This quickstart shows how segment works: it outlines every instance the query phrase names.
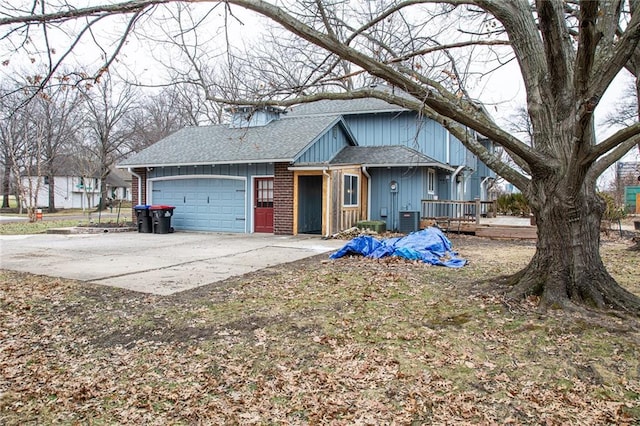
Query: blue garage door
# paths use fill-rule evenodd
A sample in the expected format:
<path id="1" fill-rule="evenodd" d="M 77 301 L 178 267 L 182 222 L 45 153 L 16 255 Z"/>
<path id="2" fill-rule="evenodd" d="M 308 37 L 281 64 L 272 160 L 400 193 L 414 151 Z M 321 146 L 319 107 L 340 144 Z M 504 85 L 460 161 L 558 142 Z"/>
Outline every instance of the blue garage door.
<path id="1" fill-rule="evenodd" d="M 152 204 L 163 204 L 175 206 L 174 215 L 172 219 L 172 226 L 178 230 L 191 230 L 225 232 L 246 232 L 245 225 L 245 215 L 246 195 L 245 180 L 218 178 L 192 178 L 186 179 L 155 181 L 152 186 Z"/>

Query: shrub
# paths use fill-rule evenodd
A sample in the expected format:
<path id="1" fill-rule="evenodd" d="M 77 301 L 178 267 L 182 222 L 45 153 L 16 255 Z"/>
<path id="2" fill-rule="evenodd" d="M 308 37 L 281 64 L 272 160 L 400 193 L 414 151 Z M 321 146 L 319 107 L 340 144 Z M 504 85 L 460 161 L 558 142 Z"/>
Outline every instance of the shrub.
<path id="1" fill-rule="evenodd" d="M 530 214 L 530 209 L 527 200 L 522 193 L 512 193 L 510 194 L 503 194 L 498 197 L 497 201 L 497 205 L 498 213 L 506 215 L 522 216 L 526 216 Z"/>
<path id="2" fill-rule="evenodd" d="M 606 208 L 602 218 L 605 220 L 614 221 L 618 221 L 626 217 L 626 211 L 624 207 L 617 204 L 615 201 L 614 197 L 607 193 L 601 192 L 597 194 L 604 200 L 606 204 Z"/>

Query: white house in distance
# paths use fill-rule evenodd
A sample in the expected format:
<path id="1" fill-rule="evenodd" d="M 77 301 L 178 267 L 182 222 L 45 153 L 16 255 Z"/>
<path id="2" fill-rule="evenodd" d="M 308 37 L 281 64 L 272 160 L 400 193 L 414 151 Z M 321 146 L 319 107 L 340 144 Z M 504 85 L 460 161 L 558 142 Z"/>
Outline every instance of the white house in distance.
<path id="1" fill-rule="evenodd" d="M 72 173 L 65 173 L 55 177 L 55 196 L 54 200 L 56 209 L 95 209 L 100 201 L 100 191 L 101 183 L 99 177 L 83 178 Z M 131 175 L 123 170 L 113 169 L 106 181 L 108 198 L 129 201 L 131 201 Z M 38 208 L 47 208 L 49 205 L 49 183 L 47 177 L 40 177 L 40 185 L 36 203 Z M 22 178 L 24 184 L 28 184 L 29 179 L 34 179 L 36 177 L 26 176 Z"/>

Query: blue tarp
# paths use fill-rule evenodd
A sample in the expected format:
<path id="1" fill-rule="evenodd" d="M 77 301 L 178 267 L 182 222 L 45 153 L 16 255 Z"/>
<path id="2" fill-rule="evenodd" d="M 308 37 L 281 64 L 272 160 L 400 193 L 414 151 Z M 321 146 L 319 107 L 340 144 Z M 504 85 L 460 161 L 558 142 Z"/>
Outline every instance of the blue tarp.
<path id="1" fill-rule="evenodd" d="M 420 260 L 428 264 L 458 268 L 465 265 L 466 260 L 457 257 L 457 253 L 453 251 L 451 241 L 437 228 L 431 227 L 420 231 L 414 232 L 406 236 L 379 240 L 369 236 L 359 236 L 351 240 L 339 250 L 331 255 L 330 259 L 336 259 L 351 254 L 361 255 L 371 258 L 380 258 L 388 256 L 396 256 L 411 260 Z"/>

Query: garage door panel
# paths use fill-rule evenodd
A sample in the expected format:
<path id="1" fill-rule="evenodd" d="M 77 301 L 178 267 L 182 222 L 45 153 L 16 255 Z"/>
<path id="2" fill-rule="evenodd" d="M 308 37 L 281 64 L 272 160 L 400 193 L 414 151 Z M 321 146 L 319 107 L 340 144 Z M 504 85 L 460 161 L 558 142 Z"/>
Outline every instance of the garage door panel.
<path id="1" fill-rule="evenodd" d="M 153 182 L 153 204 L 164 204 L 176 206 L 172 220 L 173 225 L 176 229 L 193 230 L 200 230 L 224 232 L 245 232 L 245 181 L 236 179 L 212 178 L 194 178 L 157 181 Z"/>

